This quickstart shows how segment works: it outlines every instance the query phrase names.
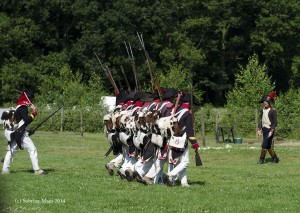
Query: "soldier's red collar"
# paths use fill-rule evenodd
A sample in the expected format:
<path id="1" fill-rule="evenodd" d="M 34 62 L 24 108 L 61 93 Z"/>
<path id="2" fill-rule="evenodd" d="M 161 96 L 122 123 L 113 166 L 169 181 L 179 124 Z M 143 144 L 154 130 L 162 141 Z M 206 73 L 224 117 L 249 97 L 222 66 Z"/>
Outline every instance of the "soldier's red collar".
<path id="1" fill-rule="evenodd" d="M 182 103 L 181 105 L 183 108 L 190 109 L 190 107 L 189 103 Z"/>

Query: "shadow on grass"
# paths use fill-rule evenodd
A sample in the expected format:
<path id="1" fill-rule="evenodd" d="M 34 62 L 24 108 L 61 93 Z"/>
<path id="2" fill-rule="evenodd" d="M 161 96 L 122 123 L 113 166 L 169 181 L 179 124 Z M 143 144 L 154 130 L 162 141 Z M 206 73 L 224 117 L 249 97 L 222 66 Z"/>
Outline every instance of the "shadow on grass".
<path id="1" fill-rule="evenodd" d="M 12 171 L 9 173 L 32 173 L 33 175 L 34 171 L 35 170 L 31 170 L 24 169 L 20 170 Z M 52 172 L 55 172 L 55 170 L 53 169 L 43 169 L 46 173 L 47 171 L 47 175 L 48 174 Z"/>
<path id="2" fill-rule="evenodd" d="M 188 183 L 191 185 L 204 185 L 207 183 L 203 181 L 192 181 Z"/>

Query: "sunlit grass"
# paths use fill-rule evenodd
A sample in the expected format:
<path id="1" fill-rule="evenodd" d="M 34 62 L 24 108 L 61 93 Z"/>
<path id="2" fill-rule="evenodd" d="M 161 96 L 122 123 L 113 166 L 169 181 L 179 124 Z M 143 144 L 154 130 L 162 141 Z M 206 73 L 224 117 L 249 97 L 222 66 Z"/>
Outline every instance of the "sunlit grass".
<path id="1" fill-rule="evenodd" d="M 193 152 L 190 148 L 190 165 L 188 169 L 188 177 L 191 188 L 182 188 L 181 186 L 169 187 L 162 185 L 145 186 L 136 182 L 129 182 L 122 180 L 117 176 L 109 176 L 104 166 L 113 156 L 102 159 L 109 146 L 103 134 L 86 134 L 82 137 L 77 133 L 67 133 L 37 132 L 32 138 L 38 150 L 40 166 L 45 170 L 49 170 L 49 174 L 45 176 L 33 176 L 30 160 L 26 151 L 18 151 L 11 166 L 11 174 L 0 177 L 3 208 L 6 212 L 151 212 L 284 212 L 300 212 L 299 202 L 300 192 L 300 181 L 299 160 L 300 146 L 276 145 L 276 150 L 281 161 L 277 164 L 267 163 L 263 165 L 256 164 L 259 157 L 260 149 L 260 143 L 248 144 L 246 138 L 243 144 L 215 144 L 214 138 L 207 138 L 207 149 L 201 149 L 200 153 L 203 163 L 202 167 L 195 167 Z M 1 136 L 1 149 L 4 156 L 6 146 L 4 137 Z"/>

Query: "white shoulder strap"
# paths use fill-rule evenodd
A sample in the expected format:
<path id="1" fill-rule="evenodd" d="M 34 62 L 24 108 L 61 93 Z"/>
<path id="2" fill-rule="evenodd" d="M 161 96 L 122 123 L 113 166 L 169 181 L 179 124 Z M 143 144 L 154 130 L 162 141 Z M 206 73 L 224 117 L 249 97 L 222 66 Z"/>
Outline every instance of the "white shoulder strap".
<path id="1" fill-rule="evenodd" d="M 174 115 L 177 119 L 179 121 L 184 114 L 184 113 L 189 111 L 189 110 L 185 108 L 179 111 Z"/>
<path id="2" fill-rule="evenodd" d="M 161 107 L 158 109 L 156 110 L 161 111 L 163 107 L 167 104 L 167 102 L 163 102 L 165 103 L 162 103 Z M 157 106 L 158 108 L 158 105 Z"/>

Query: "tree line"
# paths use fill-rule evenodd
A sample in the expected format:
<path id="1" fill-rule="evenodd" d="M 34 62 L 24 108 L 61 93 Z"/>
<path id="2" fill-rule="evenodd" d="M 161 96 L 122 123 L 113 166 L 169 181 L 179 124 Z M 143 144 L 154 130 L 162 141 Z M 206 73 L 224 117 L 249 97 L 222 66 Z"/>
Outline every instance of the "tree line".
<path id="1" fill-rule="evenodd" d="M 115 79 L 121 90 L 127 89 L 119 67 L 123 66 L 131 87 L 135 86 L 130 61 L 123 41 L 131 44 L 141 86 L 144 91 L 149 91 L 151 86 L 144 55 L 137 36 L 137 32 L 143 35 L 146 48 L 154 63 L 155 71 L 161 82 L 161 86 L 188 90 L 188 71 L 192 72 L 194 88 L 204 103 L 210 103 L 216 106 L 223 106 L 227 101 L 227 93 L 233 89 L 241 66 L 246 66 L 251 56 L 255 54 L 260 62 L 267 67 L 266 74 L 275 84 L 275 89 L 280 93 L 287 93 L 291 88 L 298 89 L 300 76 L 299 72 L 300 64 L 299 38 L 300 32 L 300 6 L 297 0 L 245 0 L 241 1 L 231 0 L 185 0 L 181 1 L 133 0 L 104 1 L 88 0 L 47 0 L 43 1 L 27 0 L 12 1 L 2 0 L 0 4 L 0 74 L 1 78 L 0 91 L 0 105 L 14 102 L 19 94 L 12 92 L 16 89 L 26 89 L 35 92 L 40 100 L 46 103 L 61 103 L 72 106 L 99 103 L 101 95 L 113 94 L 113 90 L 94 54 L 96 52 L 104 65 L 110 68 Z"/>

